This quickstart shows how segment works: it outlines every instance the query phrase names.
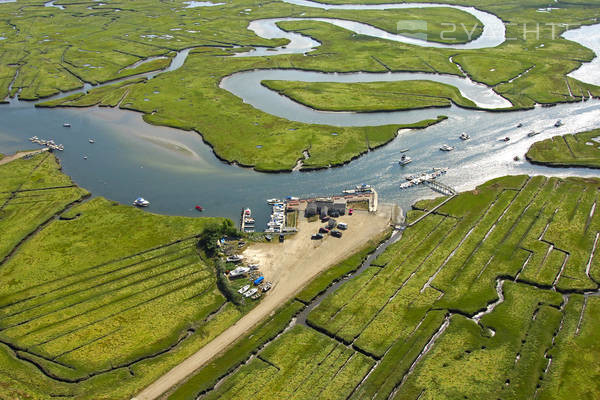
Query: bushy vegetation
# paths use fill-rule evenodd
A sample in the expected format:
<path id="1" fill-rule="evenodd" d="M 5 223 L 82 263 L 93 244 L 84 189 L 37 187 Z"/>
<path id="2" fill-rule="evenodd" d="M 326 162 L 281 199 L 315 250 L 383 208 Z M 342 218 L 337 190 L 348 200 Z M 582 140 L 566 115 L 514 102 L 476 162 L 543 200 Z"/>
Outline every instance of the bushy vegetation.
<path id="1" fill-rule="evenodd" d="M 600 168 L 600 130 L 592 130 L 590 131 L 552 137 L 552 138 L 537 142 L 532 145 L 526 154 L 526 158 L 533 163 L 551 166 L 556 166 Z"/>
<path id="2" fill-rule="evenodd" d="M 353 111 L 360 112 L 391 111 L 435 107 L 448 107 L 453 103 L 465 107 L 476 108 L 475 103 L 463 97 L 458 89 L 452 86 L 430 81 L 411 81 L 389 82 L 359 83 L 311 83 L 292 81 L 262 81 L 263 85 L 313 109 L 328 111 Z"/>
<path id="3" fill-rule="evenodd" d="M 459 65 L 472 79 L 489 85 L 512 102 L 515 108 L 529 108 L 535 104 L 580 101 L 583 96 L 600 95 L 600 89 L 566 77 L 567 73 L 593 58 L 592 51 L 558 36 L 566 29 L 595 22 L 592 17 L 598 6 L 593 4 L 561 6 L 550 12 L 539 12 L 539 1 L 478 2 L 476 7 L 493 13 L 507 23 L 507 42 L 493 48 L 473 50 L 427 48 L 361 36 L 324 22 L 308 21 L 288 21 L 278 24 L 283 28 L 315 37 L 322 45 L 307 55 L 297 54 L 270 57 L 230 58 L 224 60 L 222 56 L 248 50 L 254 46 L 278 46 L 286 44 L 282 39 L 268 40 L 257 37 L 247 30 L 248 23 L 255 19 L 278 17 L 329 17 L 361 21 L 391 32 L 413 35 L 426 33 L 430 41 L 442 41 L 441 32 L 449 28 L 445 23 L 455 23 L 458 28 L 446 42 L 465 42 L 468 37 L 463 25 L 477 37 L 482 28 L 473 17 L 461 11 L 445 8 L 374 11 L 322 10 L 277 2 L 258 5 L 249 0 L 242 0 L 216 7 L 184 8 L 183 4 L 130 1 L 102 5 L 91 2 L 66 4 L 65 10 L 39 6 L 41 2 L 3 4 L 0 10 L 0 34 L 7 38 L 0 42 L 0 90 L 8 90 L 9 83 L 16 77 L 10 94 L 15 95 L 20 89 L 22 98 L 38 98 L 83 85 L 83 82 L 100 82 L 162 67 L 173 55 L 173 51 L 195 46 L 183 68 L 148 80 L 134 80 L 49 103 L 64 106 L 114 105 L 143 112 L 146 122 L 199 132 L 220 158 L 265 171 L 290 171 L 307 149 L 311 157 L 303 163 L 306 169 L 340 165 L 393 139 L 401 125 L 376 127 L 344 128 L 292 122 L 260 112 L 219 87 L 222 78 L 235 72 L 260 68 L 289 68 L 333 72 L 367 72 L 414 71 L 462 75 Z M 423 97 L 422 88 L 411 90 L 398 105 L 388 105 L 389 99 L 383 99 L 368 86 L 352 86 L 363 100 L 346 105 L 348 89 L 330 97 L 331 104 L 317 102 L 320 107 L 335 105 L 360 110 L 371 110 L 448 104 L 447 98 L 469 105 L 451 90 L 436 85 L 426 90 L 438 97 Z M 426 21 L 426 31 L 404 30 L 397 21 Z M 155 56 L 167 57 L 127 68 Z M 539 22 L 539 33 L 524 34 L 524 29 L 535 30 Z M 421 127 L 438 121 L 418 122 Z"/>
<path id="4" fill-rule="evenodd" d="M 16 160 L 0 166 L 0 226 L 2 233 L 0 260 L 0 368 L 3 378 L 0 388 L 0 398 L 18 398 L 60 396 L 95 399 L 129 398 L 170 368 L 197 350 L 240 318 L 249 307 L 238 307 L 227 299 L 218 288 L 214 266 L 200 257 L 198 242 L 203 238 L 233 233 L 233 223 L 220 218 L 197 218 L 158 216 L 100 198 L 80 203 L 87 192 L 75 186 L 68 177 L 61 173 L 55 157 L 48 152 L 26 159 Z"/>

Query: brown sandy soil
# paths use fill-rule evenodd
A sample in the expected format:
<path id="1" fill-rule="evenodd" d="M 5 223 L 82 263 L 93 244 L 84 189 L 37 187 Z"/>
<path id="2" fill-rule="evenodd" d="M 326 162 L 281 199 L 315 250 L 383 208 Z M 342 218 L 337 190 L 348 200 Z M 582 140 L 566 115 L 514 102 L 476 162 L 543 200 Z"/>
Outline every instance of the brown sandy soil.
<path id="1" fill-rule="evenodd" d="M 305 218 L 299 218 L 298 233 L 286 239 L 284 243 L 279 243 L 276 235 L 272 243 L 263 243 L 252 245 L 243 254 L 249 263 L 256 262 L 260 264 L 260 269 L 266 280 L 273 282 L 273 287 L 255 308 L 201 349 L 146 388 L 134 398 L 140 400 L 156 399 L 223 351 L 273 312 L 298 292 L 317 275 L 322 271 L 341 261 L 366 244 L 369 240 L 382 232 L 389 226 L 391 211 L 391 207 L 385 206 L 375 214 L 364 211 L 355 211 L 354 215 L 341 217 L 337 221 L 348 223 L 349 227 L 341 239 L 326 236 L 324 240 L 311 240 L 311 236 L 322 224 L 318 222 L 309 223 Z"/>

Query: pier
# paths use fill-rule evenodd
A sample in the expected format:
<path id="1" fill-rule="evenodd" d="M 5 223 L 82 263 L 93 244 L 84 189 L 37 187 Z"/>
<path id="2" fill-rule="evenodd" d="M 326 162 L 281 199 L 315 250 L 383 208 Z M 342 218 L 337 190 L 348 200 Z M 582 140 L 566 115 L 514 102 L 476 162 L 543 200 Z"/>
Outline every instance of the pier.
<path id="1" fill-rule="evenodd" d="M 453 188 L 443 183 L 432 180 L 428 180 L 424 182 L 428 187 L 437 192 L 447 196 L 455 196 L 458 192 Z"/>

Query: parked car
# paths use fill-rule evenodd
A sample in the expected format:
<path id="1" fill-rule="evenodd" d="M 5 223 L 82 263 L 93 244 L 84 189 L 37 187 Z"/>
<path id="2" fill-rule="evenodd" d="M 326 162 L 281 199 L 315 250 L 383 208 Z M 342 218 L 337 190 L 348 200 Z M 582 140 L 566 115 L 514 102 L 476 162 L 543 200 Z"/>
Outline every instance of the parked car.
<path id="1" fill-rule="evenodd" d="M 346 230 L 348 227 L 349 226 L 345 223 L 339 223 L 337 227 L 338 229 L 342 230 Z"/>
<path id="2" fill-rule="evenodd" d="M 324 216 L 326 217 L 321 218 L 321 222 L 326 222 L 330 220 L 330 217 L 328 216 Z"/>
<path id="3" fill-rule="evenodd" d="M 332 229 L 334 229 L 337 225 L 337 221 L 334 219 L 330 219 L 328 222 L 327 228 L 331 230 Z"/>
<path id="4" fill-rule="evenodd" d="M 319 240 L 324 238 L 323 234 L 319 233 L 315 233 L 317 234 L 312 235 L 311 239 L 314 240 Z"/>
<path id="5" fill-rule="evenodd" d="M 351 207 L 348 211 L 348 215 L 351 216 L 353 215 L 353 210 Z"/>
<path id="6" fill-rule="evenodd" d="M 279 237 L 279 242 L 284 242 L 285 238 L 286 237 L 282 234 L 280 234 Z"/>
<path id="7" fill-rule="evenodd" d="M 329 229 L 325 227 L 321 227 L 319 230 L 319 233 L 322 234 L 326 234 L 330 232 L 330 230 Z"/>
<path id="8" fill-rule="evenodd" d="M 341 232 L 337 230 L 333 230 L 332 232 L 331 230 L 331 236 L 338 238 L 341 238 L 342 236 L 342 232 Z"/>

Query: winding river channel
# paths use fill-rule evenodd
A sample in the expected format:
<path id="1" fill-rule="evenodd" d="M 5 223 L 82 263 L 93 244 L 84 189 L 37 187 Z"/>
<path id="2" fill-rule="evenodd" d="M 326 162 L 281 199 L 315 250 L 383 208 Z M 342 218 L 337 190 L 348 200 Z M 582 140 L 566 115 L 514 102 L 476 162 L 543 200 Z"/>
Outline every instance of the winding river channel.
<path id="1" fill-rule="evenodd" d="M 266 79 L 336 82 L 362 82 L 425 79 L 451 84 L 481 107 L 489 109 L 505 108 L 511 104 L 487 87 L 456 76 L 420 73 L 379 73 L 330 74 L 295 70 L 258 70 L 235 74 L 223 80 L 221 86 L 260 110 L 290 120 L 331 125 L 333 135 L 337 126 L 373 126 L 417 121 L 447 114 L 448 120 L 424 130 L 405 130 L 388 145 L 367 154 L 343 167 L 311 172 L 298 172 L 282 174 L 266 174 L 226 164 L 218 160 L 198 135 L 169 128 L 152 126 L 143 122 L 140 114 L 124 110 L 103 108 L 77 109 L 36 109 L 32 103 L 12 99 L 9 104 L 0 106 L 0 152 L 8 153 L 33 147 L 27 138 L 35 135 L 65 144 L 65 151 L 58 154 L 66 172 L 79 184 L 95 194 L 128 204 L 140 194 L 152 201 L 149 211 L 177 215 L 199 215 L 193 207 L 200 203 L 206 211 L 204 215 L 229 217 L 237 221 L 241 207 L 251 207 L 258 221 L 266 221 L 269 211 L 264 200 L 271 197 L 317 195 L 335 193 L 363 182 L 375 185 L 383 202 L 397 203 L 405 209 L 417 199 L 436 195 L 425 186 L 399 190 L 405 175 L 437 167 L 449 167 L 449 172 L 440 180 L 459 189 L 467 189 L 492 178 L 509 174 L 541 174 L 555 176 L 598 176 L 599 172 L 588 169 L 569 169 L 534 166 L 524 160 L 524 154 L 532 143 L 552 136 L 600 127 L 600 101 L 596 99 L 518 112 L 496 112 L 469 110 L 456 107 L 384 113 L 342 113 L 320 112 L 300 105 L 261 86 L 260 81 Z M 472 42 L 451 47 L 471 49 L 497 46 L 504 41 L 504 25 L 496 16 L 473 8 L 438 4 L 350 5 L 333 6 L 303 0 L 285 0 L 296 5 L 332 9 L 379 9 L 421 7 L 452 7 L 472 14 L 485 24 L 483 34 Z M 312 39 L 292 32 L 278 31 L 273 19 L 253 21 L 248 28 L 263 37 L 286 37 L 291 43 L 275 50 L 257 49 L 244 56 L 274 55 L 278 53 L 304 53 L 321 44 Z M 336 20 L 335 24 L 362 34 L 423 46 L 440 46 L 436 43 L 394 35 L 350 21 Z M 600 52 L 600 42 L 588 39 L 600 33 L 600 24 L 569 31 L 563 36 Z M 573 73 L 579 80 L 598 79 L 600 67 L 597 58 L 580 69 L 587 69 L 583 76 Z M 185 62 L 189 50 L 180 52 L 166 72 L 175 70 Z M 405 147 L 414 161 L 403 169 L 396 163 Z M 449 153 L 438 151 L 443 142 L 455 146 L 456 150 Z M 473 139 L 462 143 L 458 137 L 465 130 Z M 532 138 L 526 136 L 531 129 L 542 133 Z M 557 129 L 552 124 L 560 118 L 565 124 Z M 62 123 L 69 121 L 73 126 L 69 129 L 62 128 Z M 510 142 L 498 141 L 504 136 L 510 136 Z M 94 138 L 96 143 L 90 144 L 87 138 Z"/>

